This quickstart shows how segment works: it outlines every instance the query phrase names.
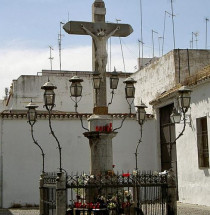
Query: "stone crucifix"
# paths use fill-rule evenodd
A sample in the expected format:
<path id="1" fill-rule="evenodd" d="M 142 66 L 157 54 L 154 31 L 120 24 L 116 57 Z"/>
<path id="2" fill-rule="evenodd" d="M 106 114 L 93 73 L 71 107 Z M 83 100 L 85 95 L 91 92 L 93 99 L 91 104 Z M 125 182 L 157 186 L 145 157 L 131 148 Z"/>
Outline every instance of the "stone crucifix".
<path id="1" fill-rule="evenodd" d="M 106 89 L 106 75 L 107 55 L 108 57 L 106 47 L 107 41 L 111 36 L 120 37 L 126 37 L 130 35 L 133 31 L 132 27 L 128 24 L 110 23 L 106 23 L 105 20 L 106 10 L 105 5 L 103 0 L 95 0 L 92 6 L 92 14 L 93 22 L 89 22 L 71 21 L 65 24 L 63 28 L 69 34 L 85 35 L 89 35 L 93 38 L 92 53 L 92 67 L 93 71 L 96 71 L 100 73 L 101 80 L 101 84 L 100 89 L 95 92 L 95 99 L 94 97 L 95 102 L 94 113 L 97 114 L 108 114 L 107 100 Z"/>
<path id="2" fill-rule="evenodd" d="M 108 56 L 106 48 L 106 44 L 108 40 L 111 36 L 115 34 L 115 32 L 119 30 L 120 28 L 119 26 L 108 34 L 107 36 L 106 34 L 106 30 L 102 29 L 98 29 L 97 35 L 93 33 L 89 30 L 82 24 L 81 26 L 84 31 L 93 38 L 94 45 L 95 49 L 95 62 L 98 67 L 99 74 L 100 73 L 102 73 L 106 71 L 107 60 Z"/>

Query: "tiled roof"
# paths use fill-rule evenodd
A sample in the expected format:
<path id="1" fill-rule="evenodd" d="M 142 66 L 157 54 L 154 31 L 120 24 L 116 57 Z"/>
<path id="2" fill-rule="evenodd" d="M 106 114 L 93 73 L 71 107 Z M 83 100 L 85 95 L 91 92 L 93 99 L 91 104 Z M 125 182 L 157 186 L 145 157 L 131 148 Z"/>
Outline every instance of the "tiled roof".
<path id="1" fill-rule="evenodd" d="M 194 75 L 190 76 L 188 78 L 187 77 L 183 83 L 183 85 L 190 86 L 195 85 L 205 80 L 210 78 L 210 65 L 209 65 L 205 67 L 199 72 Z"/>
<path id="2" fill-rule="evenodd" d="M 154 105 L 160 102 L 162 101 L 160 100 L 166 99 L 170 97 L 173 97 L 181 86 L 193 86 L 203 82 L 204 81 L 208 79 L 210 79 L 210 65 L 209 65 L 205 67 L 200 71 L 194 75 L 192 75 L 186 78 L 183 82 L 178 84 L 169 90 L 156 97 L 154 100 L 150 101 L 149 105 Z"/>
<path id="3" fill-rule="evenodd" d="M 151 105 L 155 105 L 157 103 L 161 102 L 162 99 L 165 99 L 170 97 L 174 95 L 175 95 L 175 94 L 182 85 L 180 84 L 177 85 L 169 90 L 156 97 L 154 100 L 150 101 L 149 105 L 150 104 Z"/>
<path id="4" fill-rule="evenodd" d="M 93 114 L 91 113 L 77 113 L 63 112 L 55 111 L 53 112 L 52 113 L 52 119 L 80 119 L 81 117 L 84 118 L 88 118 Z M 1 117 L 7 119 L 27 118 L 27 112 L 22 110 L 13 110 L 11 111 L 4 111 L 1 113 L 0 114 Z M 118 119 L 126 117 L 129 118 L 134 119 L 136 118 L 136 114 L 120 113 L 110 113 L 112 114 L 108 114 L 113 118 Z M 48 119 L 49 117 L 49 116 L 48 112 L 42 111 L 37 111 L 37 118 L 40 119 Z M 151 120 L 154 116 L 150 114 L 147 114 L 147 118 Z"/>

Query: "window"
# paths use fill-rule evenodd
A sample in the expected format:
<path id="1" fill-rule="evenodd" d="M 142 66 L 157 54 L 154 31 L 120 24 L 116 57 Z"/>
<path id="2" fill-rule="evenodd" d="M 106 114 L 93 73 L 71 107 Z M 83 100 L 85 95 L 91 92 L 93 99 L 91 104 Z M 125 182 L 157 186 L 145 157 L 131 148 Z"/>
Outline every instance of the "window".
<path id="1" fill-rule="evenodd" d="M 208 138 L 208 134 L 207 121 L 207 117 L 204 117 L 196 119 L 197 129 L 197 138 L 198 154 L 198 158 L 199 166 L 200 168 L 209 167 L 209 155 Z"/>

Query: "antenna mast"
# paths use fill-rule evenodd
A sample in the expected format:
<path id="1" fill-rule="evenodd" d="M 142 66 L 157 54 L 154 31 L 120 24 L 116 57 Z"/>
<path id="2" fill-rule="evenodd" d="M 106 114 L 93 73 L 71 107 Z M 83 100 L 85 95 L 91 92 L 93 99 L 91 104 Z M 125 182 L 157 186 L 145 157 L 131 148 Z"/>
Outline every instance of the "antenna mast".
<path id="1" fill-rule="evenodd" d="M 198 32 L 194 32 L 196 33 L 194 34 L 196 39 L 195 38 L 196 44 L 196 49 L 198 49 L 198 43 L 197 45 L 199 33 Z"/>
<path id="2" fill-rule="evenodd" d="M 62 37 L 65 36 L 61 34 L 61 30 L 63 30 L 61 28 L 63 24 L 66 24 L 62 22 L 60 22 L 60 33 L 58 35 L 58 40 L 59 50 L 59 54 L 60 68 L 60 73 L 61 71 L 61 49 L 62 51 L 61 47 Z"/>
<path id="3" fill-rule="evenodd" d="M 121 37 L 119 37 L 120 42 L 121 50 L 123 61 L 124 68 L 124 72 L 126 72 L 125 65 L 124 57 L 122 44 Z M 120 19 L 116 19 L 116 21 L 118 24 L 121 20 Z"/>
<path id="4" fill-rule="evenodd" d="M 193 47 L 193 42 L 195 41 L 196 42 L 196 50 L 198 48 L 197 44 L 198 40 L 198 37 L 199 33 L 197 32 L 192 32 L 192 49 Z M 195 40 L 194 39 L 193 36 L 194 35 L 195 36 Z"/>
<path id="5" fill-rule="evenodd" d="M 165 11 L 164 18 L 164 22 L 163 35 L 162 49 L 162 54 L 163 56 L 164 49 L 165 35 L 166 19 L 166 14 L 170 15 L 169 16 L 169 17 L 173 15 L 167 11 Z M 174 14 L 173 16 L 175 16 Z"/>
<path id="6" fill-rule="evenodd" d="M 207 39 L 208 31 L 208 24 L 209 20 L 206 16 L 205 20 L 206 22 L 206 37 L 205 48 L 208 49 L 208 43 Z"/>
<path id="7" fill-rule="evenodd" d="M 155 54 L 154 51 L 154 33 L 158 34 L 158 32 L 157 32 L 152 29 L 152 45 L 153 57 L 153 59 Z"/>
<path id="8" fill-rule="evenodd" d="M 139 40 L 139 70 L 141 66 L 140 63 L 140 42 L 142 45 L 142 67 L 143 65 L 143 61 L 144 49 L 143 44 L 144 46 L 143 39 L 143 18 L 142 5 L 142 1 L 140 0 L 140 11 L 141 25 L 141 40 Z"/>
<path id="9" fill-rule="evenodd" d="M 193 39 L 194 32 L 192 32 L 192 49 L 193 49 L 194 37 Z"/>
<path id="10" fill-rule="evenodd" d="M 142 44 L 142 68 L 143 66 L 143 56 L 144 58 L 143 53 L 143 48 L 144 44 L 142 40 L 138 40 L 139 46 L 139 69 L 141 69 L 140 56 L 140 51 L 141 45 L 139 44 Z"/>
<path id="11" fill-rule="evenodd" d="M 49 45 L 50 51 L 50 56 L 49 58 L 50 62 L 50 66 L 52 72 L 52 61 L 54 58 L 52 56 L 52 50 L 55 50 L 50 46 Z"/>
<path id="12" fill-rule="evenodd" d="M 174 15 L 173 4 L 173 0 L 171 0 L 171 6 L 172 16 L 172 20 L 173 32 L 173 36 L 174 46 L 174 50 L 176 45 L 175 42 L 175 33 L 174 20 Z"/>

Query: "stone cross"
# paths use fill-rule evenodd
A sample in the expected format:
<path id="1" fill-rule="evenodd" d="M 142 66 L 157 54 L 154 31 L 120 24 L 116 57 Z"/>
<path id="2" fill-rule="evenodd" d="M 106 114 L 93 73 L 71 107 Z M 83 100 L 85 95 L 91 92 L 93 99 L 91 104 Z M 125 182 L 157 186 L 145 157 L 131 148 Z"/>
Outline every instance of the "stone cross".
<path id="1" fill-rule="evenodd" d="M 101 85 L 100 89 L 95 92 L 95 107 L 94 112 L 100 114 L 107 114 L 108 112 L 106 94 L 106 72 L 107 58 L 108 56 L 106 48 L 107 41 L 111 36 L 120 37 L 125 37 L 131 34 L 133 30 L 131 26 L 127 24 L 110 23 L 106 23 L 105 21 L 106 9 L 103 0 L 95 0 L 92 7 L 92 18 L 93 22 L 89 22 L 71 21 L 65 24 L 63 28 L 69 34 L 86 35 L 90 35 L 93 40 L 93 50 L 92 65 L 93 71 L 96 71 L 100 73 L 101 81 Z M 81 61 L 82 63 L 82 58 Z"/>

